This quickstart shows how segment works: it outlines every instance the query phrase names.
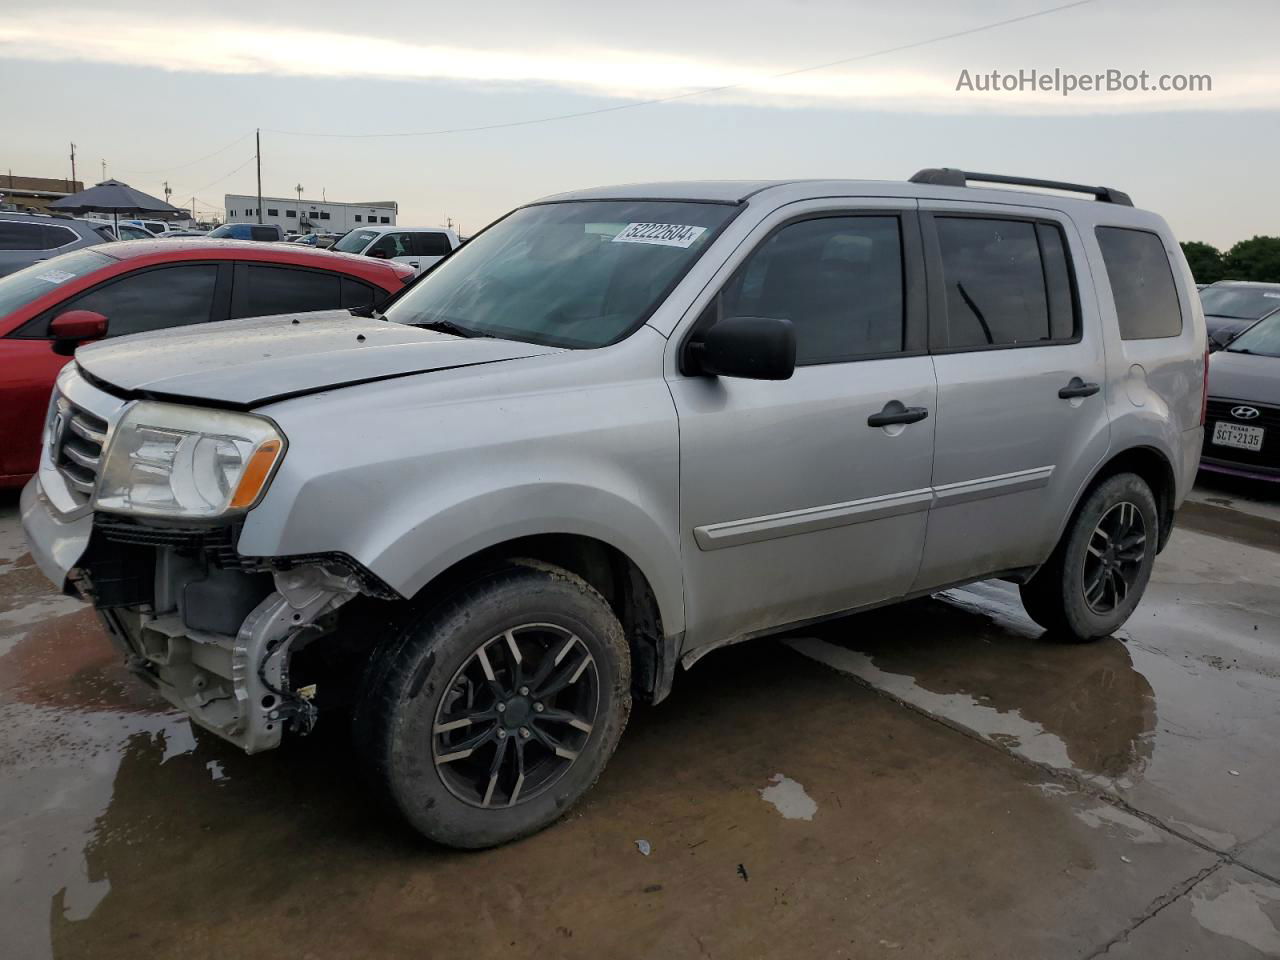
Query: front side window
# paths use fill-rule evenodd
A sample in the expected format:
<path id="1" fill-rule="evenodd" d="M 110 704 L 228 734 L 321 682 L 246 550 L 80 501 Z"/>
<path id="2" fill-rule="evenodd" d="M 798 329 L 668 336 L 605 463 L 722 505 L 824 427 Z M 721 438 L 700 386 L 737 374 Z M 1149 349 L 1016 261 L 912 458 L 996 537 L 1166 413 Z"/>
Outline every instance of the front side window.
<path id="1" fill-rule="evenodd" d="M 232 318 L 261 316 L 337 308 L 343 305 L 339 275 L 296 268 L 250 264 L 237 271 L 233 301 Z"/>
<path id="2" fill-rule="evenodd" d="M 411 255 L 411 235 L 403 233 L 386 233 L 368 251 L 368 255 L 386 258 L 402 257 Z"/>
<path id="3" fill-rule="evenodd" d="M 1178 336 L 1182 329 L 1182 316 L 1171 267 L 1163 242 L 1159 236 L 1147 231 L 1113 227 L 1096 227 L 1096 236 L 1101 249 L 1114 302 L 1121 336 L 1125 340 L 1151 339 Z"/>
<path id="4" fill-rule="evenodd" d="M 1056 225 L 1007 219 L 935 216 L 946 302 L 946 324 L 944 349 L 966 349 L 1000 346 L 1022 346 L 1073 340 L 1077 329 L 1069 269 L 1062 232 Z"/>
<path id="5" fill-rule="evenodd" d="M 189 264 L 147 270 L 120 278 L 69 302 L 58 310 L 81 309 L 99 313 L 108 318 L 108 336 L 118 336 L 204 322 L 210 320 L 218 268 L 216 264 Z"/>
<path id="6" fill-rule="evenodd" d="M 525 206 L 490 227 L 436 267 L 389 308 L 386 319 L 413 325 L 446 324 L 462 332 L 574 348 L 597 348 L 624 338 L 644 322 L 677 280 L 688 270 L 735 211 L 734 205 L 672 201 L 577 201 Z"/>
<path id="7" fill-rule="evenodd" d="M 765 240 L 737 270 L 720 295 L 719 317 L 758 316 L 791 320 L 795 331 L 798 365 L 828 363 L 902 351 L 904 344 L 905 320 L 904 273 L 900 225 L 897 216 L 836 216 L 801 221 L 784 227 Z"/>

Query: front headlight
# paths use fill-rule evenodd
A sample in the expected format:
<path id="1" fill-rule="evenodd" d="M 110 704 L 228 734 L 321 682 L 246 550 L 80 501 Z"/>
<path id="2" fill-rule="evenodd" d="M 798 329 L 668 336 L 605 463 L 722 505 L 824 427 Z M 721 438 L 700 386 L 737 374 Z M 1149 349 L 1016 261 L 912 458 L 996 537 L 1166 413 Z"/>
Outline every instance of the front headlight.
<path id="1" fill-rule="evenodd" d="M 285 452 L 285 438 L 271 421 L 259 416 L 167 403 L 144 401 L 133 404 L 113 430 L 98 484 L 93 507 L 106 512 L 167 517 L 214 518 L 247 510 L 257 502 Z"/>

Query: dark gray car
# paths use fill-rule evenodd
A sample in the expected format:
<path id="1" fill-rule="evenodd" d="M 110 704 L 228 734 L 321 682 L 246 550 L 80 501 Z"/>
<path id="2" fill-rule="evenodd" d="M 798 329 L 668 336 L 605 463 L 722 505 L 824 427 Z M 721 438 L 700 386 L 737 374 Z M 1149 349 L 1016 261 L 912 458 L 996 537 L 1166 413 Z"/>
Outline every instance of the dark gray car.
<path id="1" fill-rule="evenodd" d="M 0 276 L 4 276 L 37 262 L 83 247 L 115 240 L 109 225 L 65 217 L 0 211 Z"/>
<path id="2" fill-rule="evenodd" d="M 1229 280 L 1214 283 L 1200 291 L 1210 341 L 1218 347 L 1224 346 L 1263 317 L 1280 310 L 1280 284 Z"/>
<path id="3" fill-rule="evenodd" d="M 1201 467 L 1211 471 L 1280 482 L 1280 311 L 1270 315 L 1237 337 L 1225 350 L 1217 352 L 1211 357 L 1206 429 Z"/>

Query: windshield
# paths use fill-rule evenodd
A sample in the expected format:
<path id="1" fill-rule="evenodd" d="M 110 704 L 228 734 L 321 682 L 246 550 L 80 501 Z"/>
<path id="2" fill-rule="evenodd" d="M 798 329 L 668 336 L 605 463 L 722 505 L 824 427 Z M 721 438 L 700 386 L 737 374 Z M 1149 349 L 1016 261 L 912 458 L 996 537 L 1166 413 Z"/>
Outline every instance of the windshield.
<path id="1" fill-rule="evenodd" d="M 1227 348 L 1228 352 L 1246 353 L 1280 358 L 1280 313 L 1276 313 L 1257 323 L 1231 342 Z"/>
<path id="2" fill-rule="evenodd" d="M 13 312 L 53 289 L 69 281 L 112 263 L 113 259 L 89 249 L 82 249 L 39 262 L 0 278 L 0 318 L 4 318 Z"/>
<path id="3" fill-rule="evenodd" d="M 247 225 L 243 224 L 224 224 L 210 232 L 209 237 L 214 238 L 248 238 Z"/>
<path id="4" fill-rule="evenodd" d="M 1264 287 L 1220 286 L 1215 285 L 1200 291 L 1204 314 L 1238 319 L 1255 320 L 1280 307 L 1280 285 L 1269 288 Z"/>
<path id="5" fill-rule="evenodd" d="M 362 230 L 353 230 L 345 235 L 330 248 L 339 252 L 358 253 L 362 251 L 368 243 L 378 235 L 376 231 Z"/>
<path id="6" fill-rule="evenodd" d="M 412 325 L 445 324 L 466 333 L 576 348 L 595 348 L 620 340 L 645 321 L 672 285 L 685 273 L 736 209 L 725 204 L 667 201 L 582 201 L 536 205 L 516 211 L 460 248 L 387 309 L 386 319 Z"/>

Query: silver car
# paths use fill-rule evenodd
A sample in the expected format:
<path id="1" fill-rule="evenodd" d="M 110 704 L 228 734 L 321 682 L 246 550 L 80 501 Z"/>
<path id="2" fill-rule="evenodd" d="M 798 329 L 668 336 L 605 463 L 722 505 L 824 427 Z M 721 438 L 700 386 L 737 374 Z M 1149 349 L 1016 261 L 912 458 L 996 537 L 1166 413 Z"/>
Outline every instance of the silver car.
<path id="1" fill-rule="evenodd" d="M 116 240 L 109 224 L 70 217 L 0 211 L 0 276 L 5 276 L 30 265 L 83 247 Z"/>
<path id="2" fill-rule="evenodd" d="M 360 744 L 407 819 L 426 836 L 457 847 L 487 847 L 551 824 L 599 778 L 625 727 L 633 696 L 655 702 L 669 695 L 675 673 L 720 646 L 986 577 L 1019 582 L 1028 613 L 1055 636 L 1084 641 L 1111 633 L 1134 611 L 1196 471 L 1203 435 L 1206 327 L 1191 275 L 1166 223 L 1111 189 L 932 169 L 903 182 L 699 182 L 601 188 L 547 198 L 507 214 L 373 316 L 336 311 L 186 327 L 84 347 L 58 380 L 39 473 L 22 494 L 24 526 L 39 567 L 60 586 L 90 601 L 135 672 L 203 727 L 253 753 L 310 730 L 326 707 L 351 711 Z M 1087 199 L 969 185 L 987 181 L 1085 192 Z"/>

